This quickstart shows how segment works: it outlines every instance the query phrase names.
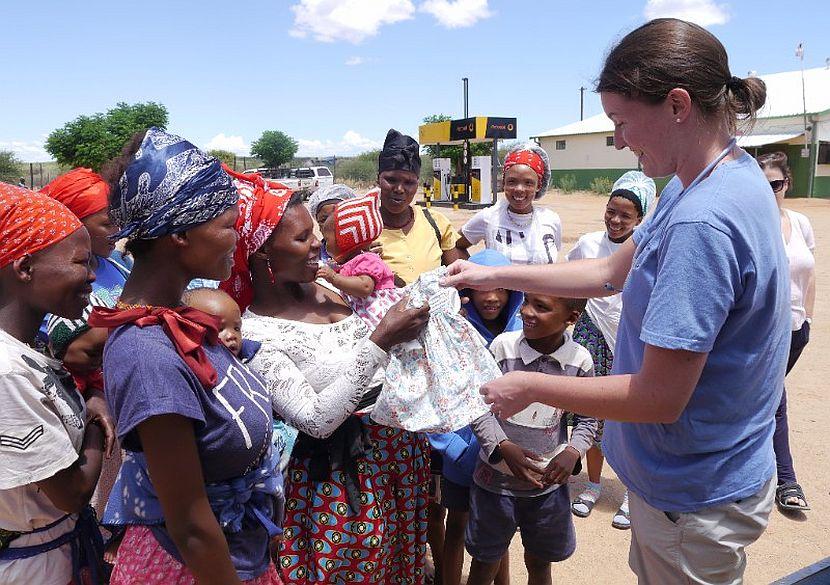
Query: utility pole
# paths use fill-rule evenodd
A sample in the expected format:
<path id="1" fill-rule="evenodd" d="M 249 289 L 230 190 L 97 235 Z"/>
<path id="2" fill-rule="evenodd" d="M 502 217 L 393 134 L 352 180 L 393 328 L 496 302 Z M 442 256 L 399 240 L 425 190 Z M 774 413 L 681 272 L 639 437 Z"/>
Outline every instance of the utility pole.
<path id="1" fill-rule="evenodd" d="M 808 158 L 810 166 L 810 171 L 808 177 L 808 182 L 807 197 L 812 197 L 814 177 L 815 173 L 815 162 L 813 161 L 812 154 L 809 144 L 808 132 L 811 132 L 811 128 L 808 124 L 806 101 L 806 87 L 804 69 L 804 49 L 803 42 L 800 42 L 796 49 L 796 56 L 800 61 L 802 88 L 803 122 L 804 126 L 804 147 L 801 154 L 803 158 Z"/>
<path id="2" fill-rule="evenodd" d="M 471 179 L 470 178 L 470 155 L 469 140 L 465 139 L 463 146 L 463 165 L 464 171 L 465 199 L 470 200 Z M 469 99 L 468 87 L 469 81 L 467 77 L 462 77 L 463 87 L 464 110 L 463 111 L 465 120 L 469 117 Z"/>
<path id="3" fill-rule="evenodd" d="M 584 92 L 585 92 L 587 88 L 583 86 L 582 85 L 579 89 L 580 93 L 580 120 L 581 122 L 584 118 Z"/>

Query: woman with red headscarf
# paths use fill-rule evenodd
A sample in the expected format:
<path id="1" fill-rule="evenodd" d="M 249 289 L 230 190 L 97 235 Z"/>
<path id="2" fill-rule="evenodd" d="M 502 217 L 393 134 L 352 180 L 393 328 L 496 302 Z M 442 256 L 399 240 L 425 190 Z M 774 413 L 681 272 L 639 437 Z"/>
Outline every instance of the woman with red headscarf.
<path id="1" fill-rule="evenodd" d="M 423 436 L 373 423 L 368 416 L 381 385 L 389 347 L 414 338 L 428 319 L 428 307 L 407 310 L 399 303 L 389 311 L 373 332 L 352 310 L 338 291 L 316 279 L 321 244 L 314 234 L 312 219 L 299 196 L 272 191 L 262 179 L 245 175 L 241 182 L 238 227 L 239 238 L 232 277 L 220 285 L 243 307 L 243 336 L 263 344 L 250 364 L 265 377 L 275 412 L 301 432 L 287 468 L 286 509 L 280 553 L 280 572 L 284 583 L 334 582 L 423 583 L 426 530 L 427 444 Z"/>
<path id="2" fill-rule="evenodd" d="M 107 212 L 109 187 L 100 175 L 87 168 L 77 168 L 58 177 L 42 188 L 40 192 L 64 204 L 83 224 L 90 236 L 92 253 L 90 265 L 96 276 L 88 306 L 80 319 L 69 319 L 59 315 L 48 315 L 41 327 L 41 335 L 47 334 L 49 350 L 54 357 L 61 360 L 68 371 L 73 374 L 77 386 L 83 393 L 92 388 L 103 391 L 103 379 L 101 375 L 101 365 L 106 334 L 106 329 L 88 327 L 87 319 L 93 306 L 114 307 L 120 295 L 129 272 L 122 259 L 110 258 L 115 249 L 110 237 L 117 230 L 110 220 Z M 120 448 L 113 451 L 114 457 L 105 460 L 98 488 L 92 498 L 92 505 L 99 517 L 103 515 L 105 505 L 121 463 Z"/>
<path id="3" fill-rule="evenodd" d="M 111 438 L 112 429 L 100 392 L 91 394 L 85 402 L 61 364 L 33 349 L 38 328 L 46 312 L 77 320 L 87 304 L 94 276 L 90 268 L 90 237 L 82 224 L 64 205 L 41 195 L 0 182 L 0 401 L 4 405 L 0 413 L 0 582 L 11 585 L 34 583 L 46 585 L 79 584 L 90 578 L 96 583 L 101 576 L 97 568 L 102 546 L 92 510 L 87 506 L 100 473 L 105 437 Z"/>
<path id="4" fill-rule="evenodd" d="M 548 264 L 557 262 L 561 241 L 562 227 L 560 218 L 553 210 L 535 205 L 535 201 L 544 196 L 550 181 L 550 165 L 547 153 L 535 143 L 518 144 L 508 153 L 503 166 L 503 178 L 505 198 L 488 208 L 480 211 L 461 228 L 462 235 L 456 244 L 457 249 L 465 250 L 483 240 L 487 248 L 500 252 L 514 264 Z"/>

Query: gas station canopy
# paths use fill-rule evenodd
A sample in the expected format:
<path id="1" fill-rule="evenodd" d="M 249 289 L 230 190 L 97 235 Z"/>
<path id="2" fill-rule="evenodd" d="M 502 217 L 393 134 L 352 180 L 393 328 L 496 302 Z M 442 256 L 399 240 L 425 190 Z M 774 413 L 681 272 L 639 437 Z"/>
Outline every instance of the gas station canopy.
<path id="1" fill-rule="evenodd" d="M 478 116 L 462 119 L 440 122 L 430 123 L 419 126 L 419 142 L 422 146 L 433 145 L 459 145 L 465 142 L 477 142 L 490 141 L 496 139 L 516 139 L 517 135 L 516 124 L 516 118 Z"/>

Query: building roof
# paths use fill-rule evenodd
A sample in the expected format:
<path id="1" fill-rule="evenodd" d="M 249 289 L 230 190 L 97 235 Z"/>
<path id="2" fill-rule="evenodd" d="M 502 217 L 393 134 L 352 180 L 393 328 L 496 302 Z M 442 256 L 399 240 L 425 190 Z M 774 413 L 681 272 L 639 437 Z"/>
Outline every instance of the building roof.
<path id="1" fill-rule="evenodd" d="M 759 119 L 779 118 L 802 115 L 804 111 L 802 96 L 801 70 L 759 76 L 767 85 L 767 102 L 758 114 Z M 806 107 L 807 114 L 816 114 L 830 111 L 830 68 L 823 67 L 804 70 L 804 79 Z M 603 112 L 584 120 L 556 128 L 534 135 L 534 138 L 613 132 L 613 123 Z"/>
<path id="2" fill-rule="evenodd" d="M 745 148 L 749 148 L 785 142 L 797 137 L 801 136 L 805 133 L 802 131 L 800 132 L 783 133 L 773 134 L 749 134 L 738 137 L 737 142 L 740 147 Z"/>

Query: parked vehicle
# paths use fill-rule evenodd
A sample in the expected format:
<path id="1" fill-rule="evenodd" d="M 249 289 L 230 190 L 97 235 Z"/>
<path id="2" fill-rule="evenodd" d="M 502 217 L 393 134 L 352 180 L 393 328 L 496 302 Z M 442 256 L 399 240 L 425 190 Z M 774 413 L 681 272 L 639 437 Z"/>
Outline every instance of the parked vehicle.
<path id="1" fill-rule="evenodd" d="M 293 190 L 302 192 L 306 198 L 317 189 L 323 186 L 327 186 L 333 184 L 333 176 L 330 170 L 324 166 L 315 166 L 311 167 L 289 168 L 265 168 L 249 169 L 243 172 L 246 174 L 251 173 L 260 174 L 263 178 L 276 180 Z"/>

